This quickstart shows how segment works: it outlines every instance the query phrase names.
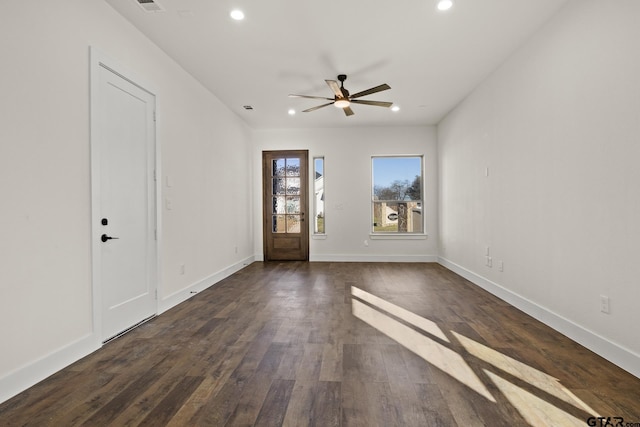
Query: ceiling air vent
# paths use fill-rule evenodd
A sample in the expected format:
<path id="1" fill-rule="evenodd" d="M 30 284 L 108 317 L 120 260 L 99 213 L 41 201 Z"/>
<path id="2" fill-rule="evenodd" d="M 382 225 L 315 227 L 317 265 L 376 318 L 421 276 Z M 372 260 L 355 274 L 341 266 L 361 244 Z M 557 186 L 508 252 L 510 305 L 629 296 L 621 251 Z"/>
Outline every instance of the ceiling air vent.
<path id="1" fill-rule="evenodd" d="M 135 0 L 142 9 L 148 12 L 158 12 L 166 10 L 156 1 L 158 0 Z"/>

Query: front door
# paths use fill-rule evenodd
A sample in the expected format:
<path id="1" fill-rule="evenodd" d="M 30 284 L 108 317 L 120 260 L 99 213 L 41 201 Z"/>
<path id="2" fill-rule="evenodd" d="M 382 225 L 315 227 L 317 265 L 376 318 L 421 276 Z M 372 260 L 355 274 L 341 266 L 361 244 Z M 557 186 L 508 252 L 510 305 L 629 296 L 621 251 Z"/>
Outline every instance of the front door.
<path id="1" fill-rule="evenodd" d="M 94 280 L 101 300 L 96 308 L 101 312 L 101 337 L 104 341 L 156 314 L 156 245 L 155 236 L 156 210 L 154 177 L 155 159 L 155 96 L 100 64 L 96 77 L 98 82 L 92 96 L 92 106 L 95 110 L 92 120 L 92 152 L 94 244 Z"/>
<path id="2" fill-rule="evenodd" d="M 306 218 L 308 203 L 308 150 L 296 150 L 292 151 L 263 151 L 263 204 L 264 256 L 265 261 L 278 260 L 308 260 L 308 245 L 309 233 Z"/>

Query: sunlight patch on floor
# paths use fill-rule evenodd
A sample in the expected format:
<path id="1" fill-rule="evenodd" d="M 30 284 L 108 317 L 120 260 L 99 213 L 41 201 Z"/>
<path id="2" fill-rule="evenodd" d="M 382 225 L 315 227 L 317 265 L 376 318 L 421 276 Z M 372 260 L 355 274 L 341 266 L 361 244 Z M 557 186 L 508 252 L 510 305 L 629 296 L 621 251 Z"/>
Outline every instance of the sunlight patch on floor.
<path id="1" fill-rule="evenodd" d="M 474 356 L 525 382 L 530 384 L 543 391 L 592 415 L 598 416 L 594 410 L 576 396 L 560 383 L 558 379 L 495 350 L 460 334 L 452 331 L 454 335 L 467 351 Z"/>
<path id="2" fill-rule="evenodd" d="M 405 309 L 376 296 L 356 287 L 352 286 L 351 291 L 352 295 L 381 309 L 434 336 L 446 342 L 449 342 L 449 340 L 439 327 L 434 322 L 413 313 Z"/>
<path id="3" fill-rule="evenodd" d="M 582 420 L 573 415 L 582 412 L 591 416 L 599 416 L 592 408 L 561 384 L 560 380 L 537 369 L 454 331 L 450 331 L 453 335 L 470 355 L 496 368 L 507 377 L 518 379 L 509 381 L 492 369 L 483 369 L 484 374 L 501 392 L 526 421 L 532 425 L 577 426 L 585 424 L 586 420 Z M 436 337 L 446 343 L 450 343 L 443 331 L 435 323 L 363 290 L 352 286 L 352 311 L 353 315 L 376 329 L 482 396 L 492 402 L 497 402 L 483 382 L 460 354 L 429 336 Z M 554 398 L 576 408 L 568 412 L 553 404 Z M 424 334 L 389 316 L 394 316 L 422 330 Z M 535 394 L 517 385 L 520 380 L 529 389 L 534 390 Z M 370 306 L 360 301 L 366 301 Z"/>
<path id="4" fill-rule="evenodd" d="M 582 426 L 586 425 L 586 420 L 581 420 L 562 410 L 544 400 L 489 371 L 485 370 L 485 372 L 501 391 L 507 399 L 518 411 L 525 420 L 532 426 L 552 426 L 557 427 Z"/>
<path id="5" fill-rule="evenodd" d="M 458 353 L 452 350 L 399 322 L 353 298 L 352 300 L 352 312 L 354 316 L 360 319 L 405 347 L 425 360 L 492 402 L 497 402 L 481 381 Z"/>

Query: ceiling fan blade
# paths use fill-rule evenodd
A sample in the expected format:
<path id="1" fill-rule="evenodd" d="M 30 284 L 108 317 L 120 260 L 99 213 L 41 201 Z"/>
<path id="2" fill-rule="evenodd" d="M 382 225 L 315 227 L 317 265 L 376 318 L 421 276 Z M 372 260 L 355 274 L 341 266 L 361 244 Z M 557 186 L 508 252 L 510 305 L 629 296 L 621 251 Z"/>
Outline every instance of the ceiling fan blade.
<path id="1" fill-rule="evenodd" d="M 362 91 L 350 96 L 350 99 L 352 99 L 368 95 L 386 90 L 391 89 L 391 87 L 387 84 L 384 84 L 377 86 L 364 91 Z"/>
<path id="2" fill-rule="evenodd" d="M 333 80 L 325 80 L 325 81 L 334 93 L 338 98 L 342 98 L 344 97 L 339 85 L 337 81 Z"/>
<path id="3" fill-rule="evenodd" d="M 392 102 L 370 101 L 368 100 L 351 100 L 352 103 L 367 105 L 377 106 L 384 107 L 389 107 L 394 103 Z"/>
<path id="4" fill-rule="evenodd" d="M 329 103 L 328 103 L 314 107 L 313 107 L 302 111 L 305 112 L 309 112 L 314 111 L 321 108 L 328 106 L 329 105 L 331 105 L 335 102 L 331 102 Z"/>
<path id="5" fill-rule="evenodd" d="M 301 98 L 318 99 L 329 100 L 333 100 L 333 98 L 324 97 L 314 96 L 302 95 L 290 94 L 287 96 L 294 98 Z"/>
<path id="6" fill-rule="evenodd" d="M 355 114 L 354 113 L 350 107 L 346 107 L 342 109 L 344 110 L 346 116 L 350 116 Z"/>

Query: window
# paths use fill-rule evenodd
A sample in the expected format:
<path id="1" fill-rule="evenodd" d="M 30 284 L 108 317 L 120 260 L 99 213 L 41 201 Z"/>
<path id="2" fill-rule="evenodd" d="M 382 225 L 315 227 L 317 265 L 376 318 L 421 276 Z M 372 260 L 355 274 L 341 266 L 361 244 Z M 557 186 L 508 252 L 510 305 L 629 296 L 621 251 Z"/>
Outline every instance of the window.
<path id="1" fill-rule="evenodd" d="M 424 224 L 423 213 L 423 175 L 422 156 L 374 156 L 372 160 L 372 232 L 393 234 L 408 233 L 423 233 Z"/>
<path id="2" fill-rule="evenodd" d="M 325 232 L 324 188 L 324 157 L 315 157 L 314 162 L 314 234 L 324 234 Z"/>

